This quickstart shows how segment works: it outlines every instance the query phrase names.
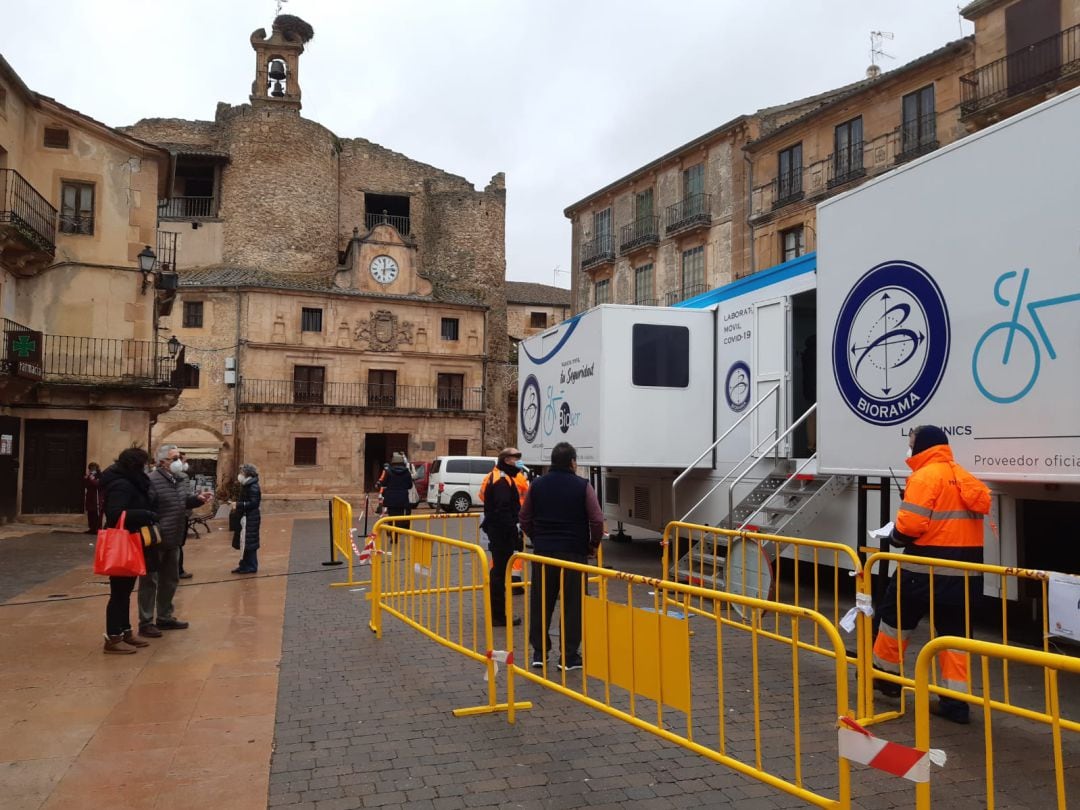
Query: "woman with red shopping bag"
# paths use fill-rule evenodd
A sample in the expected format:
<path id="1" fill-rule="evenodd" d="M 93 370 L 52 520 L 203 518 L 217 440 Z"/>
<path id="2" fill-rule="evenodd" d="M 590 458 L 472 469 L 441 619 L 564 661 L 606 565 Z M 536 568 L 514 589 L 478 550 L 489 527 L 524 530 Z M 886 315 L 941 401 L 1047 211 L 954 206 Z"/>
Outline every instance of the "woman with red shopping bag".
<path id="1" fill-rule="evenodd" d="M 136 534 L 145 527 L 152 527 L 156 521 L 156 504 L 146 470 L 149 457 L 145 450 L 135 447 L 122 451 L 115 462 L 101 475 L 106 497 L 104 507 L 106 526 Z M 137 648 L 150 645 L 133 634 L 130 619 L 130 597 L 140 572 L 132 568 L 131 575 L 110 575 L 110 596 L 106 610 L 106 631 L 104 652 L 108 654 L 134 654 Z M 107 542 L 104 531 L 99 534 L 99 543 Z M 142 574 L 146 570 L 143 561 Z"/>

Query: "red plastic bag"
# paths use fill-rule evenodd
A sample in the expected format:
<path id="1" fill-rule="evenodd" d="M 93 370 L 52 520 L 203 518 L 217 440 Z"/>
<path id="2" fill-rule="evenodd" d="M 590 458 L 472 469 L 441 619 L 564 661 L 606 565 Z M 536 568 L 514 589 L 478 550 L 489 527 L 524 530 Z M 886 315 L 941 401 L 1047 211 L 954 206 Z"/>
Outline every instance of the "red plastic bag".
<path id="1" fill-rule="evenodd" d="M 99 575 L 127 577 L 142 576 L 146 574 L 145 562 L 140 535 L 129 533 L 124 527 L 126 512 L 121 514 L 117 527 L 99 530 L 95 550 L 94 573 Z"/>

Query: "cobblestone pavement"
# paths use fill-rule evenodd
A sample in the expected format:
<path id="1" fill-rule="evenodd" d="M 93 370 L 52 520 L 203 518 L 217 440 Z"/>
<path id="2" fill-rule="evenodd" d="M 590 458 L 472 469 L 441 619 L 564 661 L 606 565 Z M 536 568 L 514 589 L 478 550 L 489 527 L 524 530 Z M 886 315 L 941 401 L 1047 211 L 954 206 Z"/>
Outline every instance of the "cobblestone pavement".
<path id="1" fill-rule="evenodd" d="M 511 726 L 501 714 L 454 718 L 452 708 L 485 703 L 481 666 L 428 640 L 392 617 L 385 618 L 383 639 L 377 641 L 368 628 L 369 607 L 363 592 L 326 588 L 305 578 L 289 581 L 268 806 L 330 809 L 380 807 L 438 808 L 503 807 L 542 808 L 616 807 L 641 809 L 737 805 L 741 808 L 803 807 L 804 802 L 519 678 L 517 698 L 535 704 Z M 1049 732 L 1044 728 L 994 716 L 999 807 L 1045 807 L 1053 803 Z M 981 717 L 965 728 L 934 721 L 933 745 L 949 751 L 950 764 L 934 774 L 935 806 L 953 809 L 984 807 Z M 855 806 L 869 808 L 910 807 L 915 803 L 913 784 L 853 765 Z M 309 570 L 325 558 L 325 521 L 296 521 L 290 571 Z M 655 573 L 656 550 L 643 543 L 627 547 L 612 546 L 605 563 L 618 569 Z M 827 774 L 835 774 L 835 730 L 826 718 L 803 730 L 804 754 L 824 753 Z M 763 707 L 764 744 L 790 739 L 790 711 L 780 702 Z M 803 694 L 813 696 L 815 684 L 830 684 L 831 663 L 808 656 L 801 671 Z M 790 678 L 790 655 L 763 657 L 762 681 L 779 684 Z M 911 745 L 914 725 L 906 718 L 875 728 L 882 737 Z M 753 731 L 733 726 L 732 736 L 752 758 Z M 1074 734 L 1066 750 L 1066 761 L 1080 763 L 1080 746 Z M 1070 795 L 1080 796 L 1079 764 L 1070 771 Z M 1013 672 L 1015 688 L 1035 692 L 1019 673 Z M 828 777 L 817 786 L 827 795 L 836 795 Z M 694 681 L 706 683 L 710 675 L 694 666 Z M 788 753 L 780 749 L 770 753 L 778 761 Z"/>

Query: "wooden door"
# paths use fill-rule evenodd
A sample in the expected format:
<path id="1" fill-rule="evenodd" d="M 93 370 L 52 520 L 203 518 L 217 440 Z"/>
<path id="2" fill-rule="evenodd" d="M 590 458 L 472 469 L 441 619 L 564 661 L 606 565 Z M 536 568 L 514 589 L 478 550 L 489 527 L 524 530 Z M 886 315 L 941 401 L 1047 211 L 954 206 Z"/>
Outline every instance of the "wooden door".
<path id="1" fill-rule="evenodd" d="M 1054 78 L 1061 64 L 1060 40 L 1054 36 L 1059 33 L 1061 21 L 1060 0 L 1021 0 L 1005 10 L 1006 24 L 1007 78 L 1009 95 L 1019 94 Z"/>
<path id="2" fill-rule="evenodd" d="M 17 494 L 21 421 L 18 417 L 0 416 L 0 522 L 14 521 L 17 513 Z"/>
<path id="3" fill-rule="evenodd" d="M 87 422 L 82 420 L 52 420 L 28 419 L 25 423 L 25 465 L 23 479 L 23 497 L 22 512 L 28 514 L 76 514 L 83 512 L 83 477 L 87 460 Z"/>

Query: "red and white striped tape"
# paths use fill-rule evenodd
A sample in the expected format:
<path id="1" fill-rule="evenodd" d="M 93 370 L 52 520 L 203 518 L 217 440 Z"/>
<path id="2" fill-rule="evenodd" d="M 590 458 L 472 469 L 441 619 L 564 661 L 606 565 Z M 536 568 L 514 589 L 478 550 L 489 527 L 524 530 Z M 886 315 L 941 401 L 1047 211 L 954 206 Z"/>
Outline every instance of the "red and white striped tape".
<path id="1" fill-rule="evenodd" d="M 888 741 L 871 734 L 868 730 L 850 718 L 841 717 L 838 731 L 839 753 L 843 758 L 916 782 L 928 782 L 930 777 L 930 762 L 942 767 L 946 760 L 945 752 L 938 749 L 924 751 Z"/>
<path id="2" fill-rule="evenodd" d="M 508 666 L 512 666 L 514 661 L 513 652 L 498 650 L 488 650 L 486 654 L 487 658 L 493 662 L 494 666 L 494 673 L 497 677 L 500 662 Z M 488 674 L 485 670 L 484 681 L 488 681 Z"/>

